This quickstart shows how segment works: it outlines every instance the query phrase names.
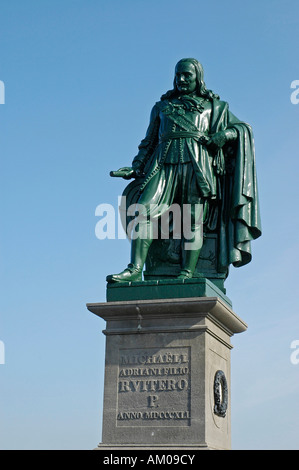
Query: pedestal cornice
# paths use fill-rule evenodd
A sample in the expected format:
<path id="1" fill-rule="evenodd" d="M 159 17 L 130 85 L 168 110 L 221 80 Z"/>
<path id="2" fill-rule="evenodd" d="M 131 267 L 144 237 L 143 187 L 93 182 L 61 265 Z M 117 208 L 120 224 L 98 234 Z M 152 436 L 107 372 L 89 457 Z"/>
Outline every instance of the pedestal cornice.
<path id="1" fill-rule="evenodd" d="M 143 328 L 142 323 L 145 319 L 149 320 L 160 319 L 167 320 L 182 318 L 201 318 L 206 317 L 228 330 L 232 334 L 244 332 L 247 328 L 247 324 L 239 317 L 222 301 L 217 297 L 195 297 L 191 298 L 164 299 L 124 301 L 97 303 L 87 303 L 88 310 L 110 323 L 124 320 L 124 316 L 128 320 L 137 320 L 136 330 L 139 324 L 139 333 Z M 196 327 L 190 324 L 189 329 Z M 172 321 L 174 329 L 177 326 Z M 105 333 L 109 333 L 108 328 Z"/>

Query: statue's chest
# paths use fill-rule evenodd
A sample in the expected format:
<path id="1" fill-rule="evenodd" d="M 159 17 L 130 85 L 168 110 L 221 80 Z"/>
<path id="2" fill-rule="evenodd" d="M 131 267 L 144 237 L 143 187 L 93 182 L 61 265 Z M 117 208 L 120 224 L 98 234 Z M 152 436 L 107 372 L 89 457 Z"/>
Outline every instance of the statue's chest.
<path id="1" fill-rule="evenodd" d="M 192 131 L 196 130 L 207 131 L 209 127 L 211 115 L 211 106 L 209 102 L 203 100 L 193 105 L 182 103 L 178 100 L 174 101 L 167 101 L 161 106 L 160 113 L 161 131 L 179 130 Z"/>

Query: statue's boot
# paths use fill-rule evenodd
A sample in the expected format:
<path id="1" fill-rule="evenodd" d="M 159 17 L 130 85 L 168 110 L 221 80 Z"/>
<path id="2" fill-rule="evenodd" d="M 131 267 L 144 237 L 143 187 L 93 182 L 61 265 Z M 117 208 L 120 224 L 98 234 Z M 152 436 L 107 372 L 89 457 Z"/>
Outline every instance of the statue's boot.
<path id="1" fill-rule="evenodd" d="M 132 241 L 131 252 L 131 263 L 123 271 L 118 274 L 114 274 L 106 276 L 106 280 L 108 283 L 125 282 L 135 282 L 142 281 L 142 273 L 145 262 L 149 248 L 151 244 L 152 240 L 138 238 Z"/>
<path id="2" fill-rule="evenodd" d="M 141 281 L 142 279 L 142 267 L 134 264 L 130 263 L 123 271 L 118 274 L 114 274 L 106 276 L 106 281 L 109 283 L 124 282 Z"/>
<path id="3" fill-rule="evenodd" d="M 185 250 L 184 254 L 183 255 L 183 266 L 179 275 L 178 274 L 178 279 L 191 279 L 193 276 L 196 266 L 198 259 L 199 259 L 200 249 L 195 249 L 197 250 Z"/>

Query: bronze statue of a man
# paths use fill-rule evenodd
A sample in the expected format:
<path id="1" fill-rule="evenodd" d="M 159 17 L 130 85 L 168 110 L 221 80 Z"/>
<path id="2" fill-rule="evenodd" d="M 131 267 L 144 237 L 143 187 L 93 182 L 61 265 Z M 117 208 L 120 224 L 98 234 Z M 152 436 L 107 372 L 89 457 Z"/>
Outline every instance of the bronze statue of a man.
<path id="1" fill-rule="evenodd" d="M 179 61 L 176 66 L 173 89 L 164 94 L 152 109 L 149 126 L 145 137 L 139 146 L 139 150 L 130 167 L 121 168 L 117 173 L 126 179 L 135 178 L 139 190 L 135 194 L 135 201 L 143 208 L 147 237 L 134 237 L 131 244 L 131 262 L 121 273 L 107 276 L 107 282 L 142 281 L 142 271 L 153 239 L 151 225 L 153 220 L 160 217 L 172 204 L 187 205 L 191 208 L 192 231 L 194 238 L 192 249 L 184 250 L 178 279 L 187 279 L 192 278 L 199 257 L 203 242 L 202 232 L 195 215 L 195 208 L 201 206 L 203 231 L 214 231 L 218 238 L 217 262 L 220 270 L 227 270 L 229 265 L 242 266 L 251 260 L 250 242 L 261 235 L 255 166 L 254 143 L 250 125 L 240 121 L 229 111 L 228 104 L 220 99 L 218 95 L 207 89 L 203 77 L 203 68 L 197 60 L 188 58 Z"/>

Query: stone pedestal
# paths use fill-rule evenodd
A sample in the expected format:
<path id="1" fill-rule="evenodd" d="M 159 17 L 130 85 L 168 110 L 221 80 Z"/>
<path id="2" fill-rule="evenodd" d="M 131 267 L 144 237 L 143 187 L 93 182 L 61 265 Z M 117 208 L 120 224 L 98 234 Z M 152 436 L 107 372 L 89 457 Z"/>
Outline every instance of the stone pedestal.
<path id="1" fill-rule="evenodd" d="M 167 299 L 119 301 L 103 303 L 87 304 L 88 309 L 106 321 L 106 355 L 102 442 L 98 448 L 106 450 L 125 449 L 164 449 L 230 449 L 231 444 L 230 401 L 230 352 L 232 347 L 230 339 L 236 333 L 244 332 L 247 326 L 232 310 L 226 302 L 218 297 L 192 297 Z"/>

